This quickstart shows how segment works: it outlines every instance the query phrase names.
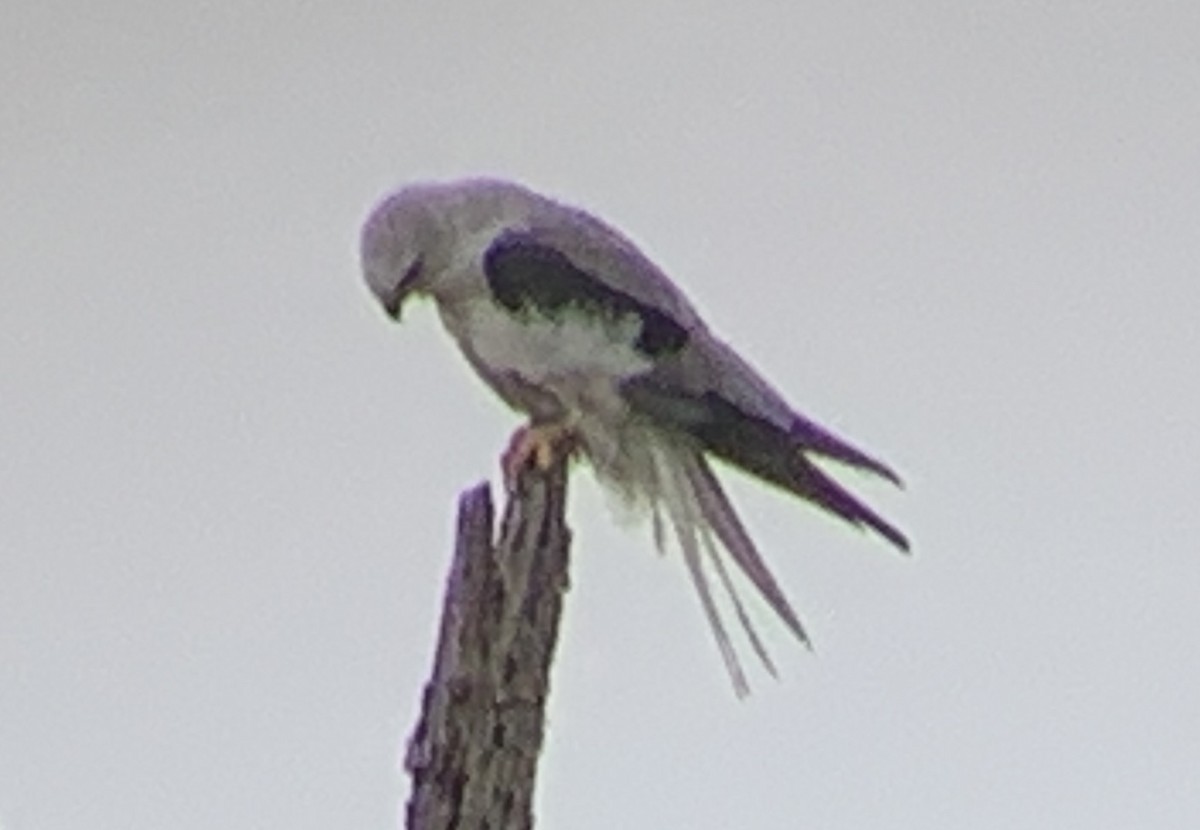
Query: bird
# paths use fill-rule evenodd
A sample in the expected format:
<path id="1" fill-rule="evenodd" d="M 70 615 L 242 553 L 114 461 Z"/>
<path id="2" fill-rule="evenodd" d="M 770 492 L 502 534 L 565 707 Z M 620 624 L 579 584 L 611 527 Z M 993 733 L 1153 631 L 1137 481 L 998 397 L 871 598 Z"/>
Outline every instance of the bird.
<path id="1" fill-rule="evenodd" d="M 872 531 L 903 553 L 911 550 L 908 537 L 834 480 L 816 463 L 831 461 L 903 486 L 897 472 L 795 410 L 752 365 L 712 332 L 688 298 L 628 236 L 591 213 L 511 181 L 491 177 L 412 183 L 383 196 L 363 221 L 359 251 L 365 282 L 388 316 L 398 322 L 409 297 L 431 298 L 442 322 L 472 368 L 512 408 L 529 416 L 501 457 L 506 479 L 532 463 L 545 469 L 560 453 L 582 456 L 606 490 L 651 518 L 657 548 L 667 548 L 668 527 L 686 566 L 737 694 L 750 690 L 744 669 L 709 584 L 714 574 L 756 655 L 772 675 L 776 669 L 746 610 L 726 563 L 731 560 L 800 643 L 811 649 L 809 636 L 739 517 L 712 468 L 714 459 L 802 499 L 855 527 Z"/>

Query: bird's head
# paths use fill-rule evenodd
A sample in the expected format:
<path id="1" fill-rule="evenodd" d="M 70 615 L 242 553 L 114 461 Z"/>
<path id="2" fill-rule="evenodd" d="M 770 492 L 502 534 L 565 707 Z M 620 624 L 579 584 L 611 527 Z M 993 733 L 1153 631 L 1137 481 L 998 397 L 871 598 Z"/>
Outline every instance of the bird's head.
<path id="1" fill-rule="evenodd" d="M 438 223 L 422 194 L 410 191 L 401 191 L 386 199 L 375 208 L 364 224 L 361 239 L 361 264 L 366 282 L 389 316 L 399 321 L 404 301 L 413 293 L 427 293 L 437 264 L 431 261 L 437 251 Z"/>
<path id="2" fill-rule="evenodd" d="M 361 264 L 366 282 L 389 316 L 399 320 L 403 302 L 411 295 L 427 295 L 444 305 L 475 296 L 488 289 L 477 260 L 481 249 L 505 229 L 528 227 L 532 214 L 545 209 L 546 200 L 519 186 L 491 179 L 471 179 L 447 183 L 429 182 L 408 185 L 382 200 L 365 221 L 361 237 Z"/>

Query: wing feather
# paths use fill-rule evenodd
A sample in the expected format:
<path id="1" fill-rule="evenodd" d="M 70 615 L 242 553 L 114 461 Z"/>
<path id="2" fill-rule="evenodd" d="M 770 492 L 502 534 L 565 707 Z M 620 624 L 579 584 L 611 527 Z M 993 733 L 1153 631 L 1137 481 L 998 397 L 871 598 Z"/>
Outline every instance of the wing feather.
<path id="1" fill-rule="evenodd" d="M 623 320 L 636 320 L 637 331 L 632 346 L 647 357 L 658 358 L 680 351 L 690 338 L 689 330 L 667 312 L 615 287 L 576 264 L 570 255 L 525 233 L 510 231 L 497 236 L 483 255 L 483 269 L 490 291 L 498 304 L 513 314 L 534 314 L 551 319 L 562 319 L 565 315 L 584 313 L 619 324 Z"/>
<path id="2" fill-rule="evenodd" d="M 627 380 L 621 388 L 632 409 L 658 426 L 691 435 L 704 449 L 754 475 L 794 494 L 859 527 L 870 527 L 903 551 L 909 550 L 909 542 L 903 534 L 817 468 L 805 453 L 823 454 L 875 472 L 893 481 L 898 480 L 892 470 L 796 415 L 798 427 L 782 429 L 773 423 L 745 412 L 716 393 L 709 391 L 699 395 L 665 385 L 652 373 Z"/>

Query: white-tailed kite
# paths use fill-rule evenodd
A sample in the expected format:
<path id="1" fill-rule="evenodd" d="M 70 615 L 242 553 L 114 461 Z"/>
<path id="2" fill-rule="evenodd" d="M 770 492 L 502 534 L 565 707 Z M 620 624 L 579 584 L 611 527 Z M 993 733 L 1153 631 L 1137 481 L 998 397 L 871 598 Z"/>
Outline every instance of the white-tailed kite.
<path id="1" fill-rule="evenodd" d="M 409 186 L 386 198 L 367 219 L 362 233 L 362 265 L 367 283 L 389 315 L 398 320 L 404 299 L 413 294 L 433 297 L 442 321 L 472 366 L 509 405 L 530 415 L 530 425 L 519 431 L 504 458 L 509 476 L 531 459 L 544 466 L 557 450 L 569 445 L 587 458 L 602 483 L 652 516 L 657 544 L 663 545 L 663 519 L 670 524 L 737 690 L 746 691 L 745 678 L 710 591 L 705 556 L 725 589 L 756 653 L 774 671 L 735 591 L 720 550 L 727 552 L 798 639 L 809 643 L 801 623 L 752 542 L 708 463 L 712 455 L 802 498 L 859 527 L 870 528 L 904 551 L 910 546 L 905 536 L 822 472 L 811 460 L 820 456 L 900 482 L 895 472 L 794 411 L 758 373 L 710 331 L 682 293 L 629 239 L 599 219 L 512 183 L 488 179 Z"/>

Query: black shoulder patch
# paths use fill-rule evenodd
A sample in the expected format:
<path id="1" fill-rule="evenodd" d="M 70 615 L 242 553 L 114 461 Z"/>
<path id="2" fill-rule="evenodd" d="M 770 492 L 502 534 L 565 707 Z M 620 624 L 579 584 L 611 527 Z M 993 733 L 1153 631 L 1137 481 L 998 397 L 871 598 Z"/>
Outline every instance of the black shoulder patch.
<path id="1" fill-rule="evenodd" d="M 577 266 L 558 249 L 530 240 L 517 232 L 500 235 L 485 253 L 483 263 L 486 278 L 496 301 L 512 312 L 531 310 L 550 318 L 560 315 L 570 307 L 615 319 L 634 314 L 641 321 L 641 330 L 634 347 L 651 358 L 679 351 L 686 343 L 689 335 L 687 329 L 664 312 L 640 302 L 629 295 L 611 287 Z"/>

